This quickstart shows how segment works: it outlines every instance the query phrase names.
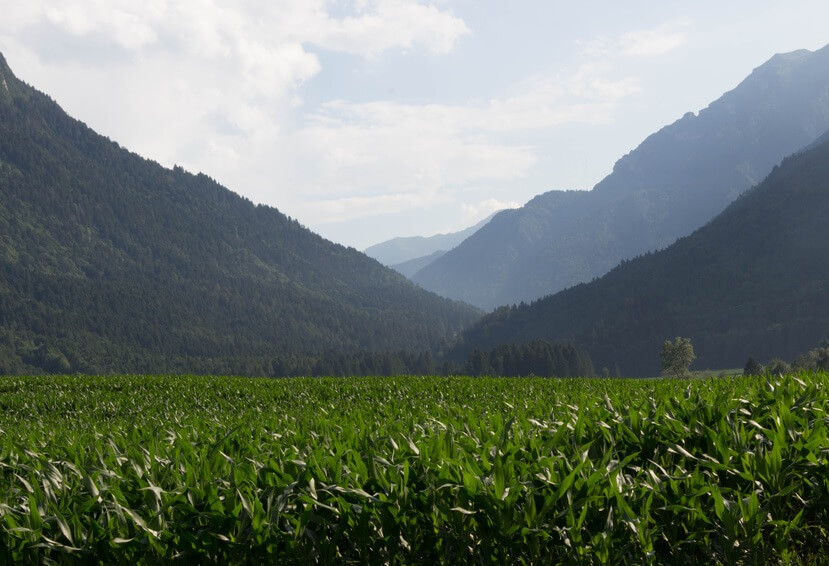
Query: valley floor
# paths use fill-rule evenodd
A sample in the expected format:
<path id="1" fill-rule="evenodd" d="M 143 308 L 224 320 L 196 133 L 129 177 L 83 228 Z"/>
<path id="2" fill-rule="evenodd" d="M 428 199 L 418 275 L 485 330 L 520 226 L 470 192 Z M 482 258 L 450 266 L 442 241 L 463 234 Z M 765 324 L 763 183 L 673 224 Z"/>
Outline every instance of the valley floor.
<path id="1" fill-rule="evenodd" d="M 439 377 L 280 379 L 174 376 L 69 377 L 0 377 L 0 561 L 146 563 L 184 559 L 197 562 L 372 563 L 766 563 L 789 560 L 811 562 L 829 553 L 829 374 L 801 374 L 782 377 L 636 380 L 443 378 Z"/>

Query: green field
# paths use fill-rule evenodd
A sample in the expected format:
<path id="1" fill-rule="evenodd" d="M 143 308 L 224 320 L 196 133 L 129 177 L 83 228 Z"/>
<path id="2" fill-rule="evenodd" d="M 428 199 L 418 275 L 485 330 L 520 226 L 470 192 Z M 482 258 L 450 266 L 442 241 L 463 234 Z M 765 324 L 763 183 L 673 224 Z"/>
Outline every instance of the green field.
<path id="1" fill-rule="evenodd" d="M 63 562 L 338 563 L 723 563 L 818 562 L 829 553 L 829 374 L 803 375 L 776 378 L 622 380 L 442 378 L 251 379 L 160 376 L 0 378 L 0 561 Z"/>

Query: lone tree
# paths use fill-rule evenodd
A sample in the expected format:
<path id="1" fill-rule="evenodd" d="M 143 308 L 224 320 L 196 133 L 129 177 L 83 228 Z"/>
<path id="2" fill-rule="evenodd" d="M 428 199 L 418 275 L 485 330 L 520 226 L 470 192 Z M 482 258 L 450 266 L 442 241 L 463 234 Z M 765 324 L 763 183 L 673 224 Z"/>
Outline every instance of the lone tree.
<path id="1" fill-rule="evenodd" d="M 694 351 L 690 338 L 686 338 L 676 337 L 674 341 L 668 340 L 665 341 L 662 348 L 661 357 L 662 375 L 683 376 L 687 375 L 689 367 L 696 357 Z"/>
<path id="2" fill-rule="evenodd" d="M 743 374 L 746 376 L 761 376 L 765 371 L 762 365 L 752 358 L 749 358 L 744 368 Z"/>

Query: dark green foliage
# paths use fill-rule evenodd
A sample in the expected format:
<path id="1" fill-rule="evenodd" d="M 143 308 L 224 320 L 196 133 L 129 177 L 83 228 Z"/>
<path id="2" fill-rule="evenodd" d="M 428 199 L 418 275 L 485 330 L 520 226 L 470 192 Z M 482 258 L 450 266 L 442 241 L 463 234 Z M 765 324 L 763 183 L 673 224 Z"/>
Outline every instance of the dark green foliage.
<path id="1" fill-rule="evenodd" d="M 3 63 L 0 68 L 10 88 L 0 99 L 0 372 L 30 371 L 61 372 L 185 371 L 269 374 L 282 363 L 290 373 L 305 364 L 292 358 L 310 359 L 311 371 L 324 352 L 438 351 L 445 339 L 479 316 L 473 309 L 422 291 L 396 273 L 360 253 L 326 241 L 271 207 L 255 205 L 203 175 L 192 175 L 177 167 L 171 171 L 129 152 L 67 116 L 53 101 L 14 78 Z"/>
<path id="2" fill-rule="evenodd" d="M 784 375 L 790 373 L 792 369 L 791 365 L 784 361 L 778 358 L 775 358 L 768 362 L 766 369 L 767 372 L 772 375 Z"/>
<path id="3" fill-rule="evenodd" d="M 829 46 L 813 53 L 805 51 L 776 56 L 758 68 L 737 87 L 696 115 L 690 113 L 652 135 L 634 150 L 617 161 L 612 172 L 591 191 L 552 191 L 534 198 L 521 209 L 502 212 L 477 233 L 414 275 L 413 280 L 427 289 L 485 308 L 528 302 L 607 273 L 622 260 L 668 246 L 679 237 L 686 236 L 719 213 L 743 191 L 762 180 L 784 157 L 802 148 L 829 129 Z"/>
<path id="4" fill-rule="evenodd" d="M 280 380 L 147 376 L 0 378 L 0 563 L 218 564 L 823 564 L 829 548 L 829 461 L 828 374 L 804 374 L 784 377 L 691 380 L 582 380 L 460 378 L 294 379 Z"/>
<path id="5" fill-rule="evenodd" d="M 691 365 L 696 358 L 691 340 L 687 338 L 676 337 L 673 341 L 667 339 L 663 344 L 661 354 L 661 363 L 662 375 L 678 377 L 686 376 Z"/>
<path id="6" fill-rule="evenodd" d="M 484 349 L 498 343 L 538 339 L 575 344 L 586 349 L 597 367 L 618 365 L 624 375 L 655 375 L 659 370 L 658 352 L 666 336 L 682 335 L 691 338 L 701 367 L 728 368 L 741 366 L 750 355 L 793 359 L 829 333 L 829 210 L 829 140 L 811 149 L 786 159 L 760 184 L 744 194 L 706 226 L 662 251 L 624 262 L 605 276 L 528 305 L 497 309 L 465 333 L 462 348 Z"/>
<path id="7" fill-rule="evenodd" d="M 743 371 L 743 375 L 748 376 L 759 376 L 765 374 L 765 369 L 762 365 L 752 358 L 749 358 L 745 366 Z"/>
<path id="8" fill-rule="evenodd" d="M 466 373 L 473 376 L 491 375 L 496 376 L 526 376 L 533 375 L 545 377 L 588 377 L 593 375 L 594 371 L 591 360 L 585 352 L 571 345 L 554 344 L 539 339 L 525 344 L 503 344 L 486 353 L 476 349 L 469 355 L 466 365 Z"/>
<path id="9" fill-rule="evenodd" d="M 793 364 L 794 368 L 798 370 L 829 371 L 829 344 L 824 343 L 811 350 L 806 354 L 798 357 Z"/>

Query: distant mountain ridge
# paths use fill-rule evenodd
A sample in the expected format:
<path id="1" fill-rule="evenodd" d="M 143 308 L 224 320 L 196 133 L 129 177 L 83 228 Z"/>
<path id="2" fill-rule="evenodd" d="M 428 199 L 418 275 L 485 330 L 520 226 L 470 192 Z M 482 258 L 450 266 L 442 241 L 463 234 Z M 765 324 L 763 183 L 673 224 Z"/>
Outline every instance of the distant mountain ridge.
<path id="1" fill-rule="evenodd" d="M 644 377 L 659 374 L 659 349 L 664 340 L 679 336 L 692 338 L 698 358 L 695 368 L 741 368 L 750 356 L 761 361 L 777 357 L 791 360 L 829 336 L 829 137 L 828 133 L 821 144 L 785 159 L 764 181 L 738 198 L 712 221 L 664 250 L 627 261 L 593 282 L 579 285 L 527 305 L 499 308 L 465 332 L 457 350 L 485 349 L 505 341 L 524 342 L 535 339 L 567 341 L 587 349 L 597 368 L 619 369 L 623 375 Z"/>
<path id="2" fill-rule="evenodd" d="M 440 257 L 447 253 L 447 250 L 439 250 L 429 255 L 415 258 L 398 264 L 395 264 L 388 266 L 410 279 L 413 276 L 419 271 Z"/>
<path id="3" fill-rule="evenodd" d="M 613 172 L 589 191 L 553 191 L 537 196 L 520 209 L 505 211 L 457 247 L 417 272 L 411 279 L 426 289 L 488 309 L 501 305 L 531 301 L 604 274 L 622 260 L 666 246 L 704 224 L 747 188 L 762 180 L 781 159 L 802 148 L 829 129 L 829 45 L 815 52 L 803 50 L 772 57 L 732 90 L 695 115 L 691 113 L 654 134 L 615 164 Z"/>
<path id="4" fill-rule="evenodd" d="M 496 212 L 472 226 L 457 232 L 437 234 L 429 236 L 397 237 L 374 245 L 364 250 L 365 254 L 376 259 L 385 265 L 392 267 L 413 260 L 420 260 L 424 262 L 424 258 L 432 256 L 437 252 L 445 252 L 454 248 L 489 222 L 498 213 Z"/>
<path id="5" fill-rule="evenodd" d="M 328 242 L 270 206 L 255 205 L 203 175 L 167 169 L 123 149 L 65 114 L 54 101 L 16 78 L 0 54 L 0 374 L 25 371 L 136 372 L 191 372 L 277 374 L 300 358 L 328 352 L 438 351 L 449 338 L 480 315 L 472 308 L 423 291 L 398 274 L 357 251 Z"/>

